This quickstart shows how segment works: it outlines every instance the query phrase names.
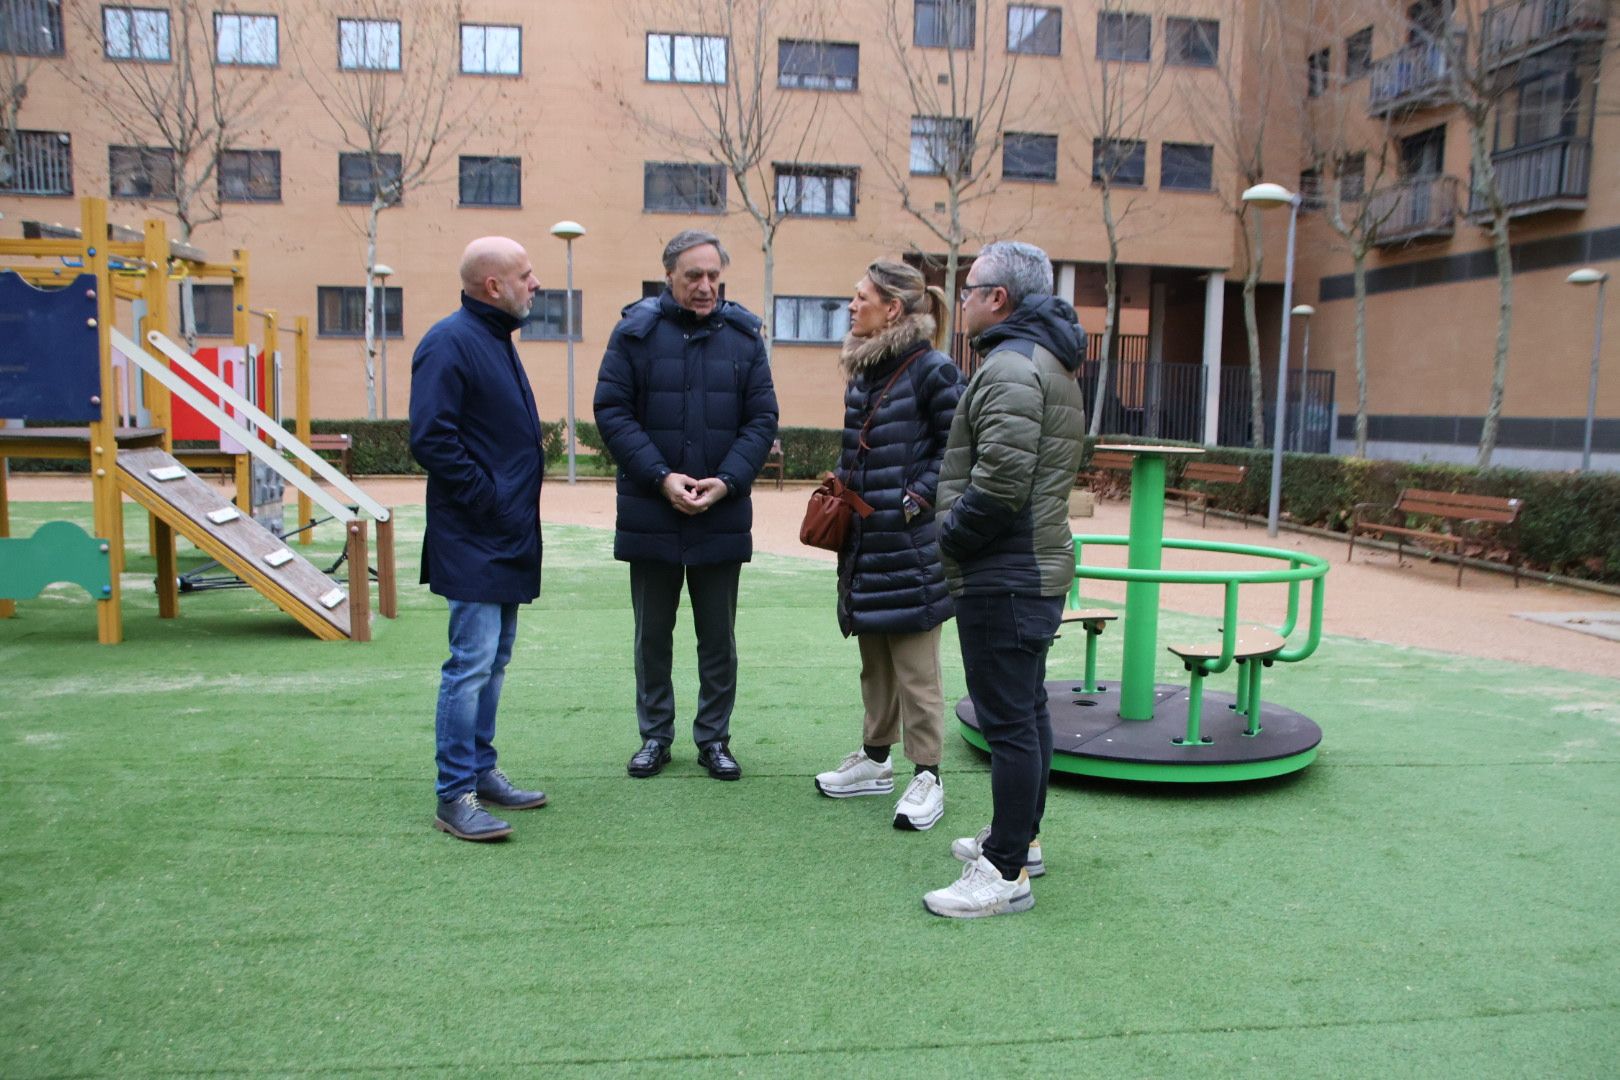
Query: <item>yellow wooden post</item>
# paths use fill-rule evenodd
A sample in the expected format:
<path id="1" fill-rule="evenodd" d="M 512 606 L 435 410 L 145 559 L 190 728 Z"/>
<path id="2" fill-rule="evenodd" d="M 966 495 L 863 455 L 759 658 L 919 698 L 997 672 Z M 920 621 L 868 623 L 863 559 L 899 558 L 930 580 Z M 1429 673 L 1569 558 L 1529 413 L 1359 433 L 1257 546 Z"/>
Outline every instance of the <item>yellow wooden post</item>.
<path id="1" fill-rule="evenodd" d="M 81 199 L 82 219 L 83 266 L 96 277 L 97 331 L 99 342 L 99 419 L 90 424 L 90 459 L 95 534 L 108 546 L 111 591 L 105 601 L 97 603 L 98 639 L 102 644 L 116 644 L 122 640 L 121 598 L 121 576 L 124 562 L 121 500 L 116 483 L 117 429 L 117 404 L 113 399 L 113 379 L 109 331 L 114 319 L 114 297 L 107 254 L 108 235 L 107 206 L 103 199 L 88 196 Z"/>
<path id="2" fill-rule="evenodd" d="M 309 353 L 309 328 L 307 316 L 297 316 L 295 324 L 296 339 L 294 367 L 295 377 L 295 417 L 296 435 L 307 447 L 311 441 L 310 384 Z M 308 545 L 313 542 L 313 530 L 307 527 L 313 522 L 313 506 L 308 495 L 300 492 L 298 499 L 298 526 L 305 531 L 299 533 L 299 544 Z"/>
<path id="3" fill-rule="evenodd" d="M 144 323 L 136 328 L 136 341 L 144 347 L 147 332 L 154 330 L 168 334 L 170 330 L 168 259 L 169 248 L 164 223 L 160 220 L 147 220 L 144 229 L 144 258 L 145 264 L 144 295 L 147 311 Z M 152 426 L 163 429 L 163 449 L 173 452 L 172 422 L 172 404 L 169 392 L 153 378 L 143 374 L 144 388 L 143 393 L 150 412 Z"/>
<path id="4" fill-rule="evenodd" d="M 10 537 L 9 516 L 9 497 L 7 485 L 7 479 L 9 460 L 0 456 L 0 538 Z M 13 600 L 0 599 L 0 619 L 13 617 L 15 612 L 15 604 Z M 5 426 L 5 421 L 0 418 L 0 426 Z"/>

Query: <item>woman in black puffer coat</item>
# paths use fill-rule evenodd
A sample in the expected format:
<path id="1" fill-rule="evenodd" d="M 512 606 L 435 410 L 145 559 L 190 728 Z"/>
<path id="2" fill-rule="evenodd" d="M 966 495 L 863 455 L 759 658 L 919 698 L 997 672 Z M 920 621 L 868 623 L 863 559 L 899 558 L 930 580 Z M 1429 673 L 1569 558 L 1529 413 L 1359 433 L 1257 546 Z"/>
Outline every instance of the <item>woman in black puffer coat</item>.
<path id="1" fill-rule="evenodd" d="M 860 680 L 865 713 L 862 748 L 848 755 L 836 769 L 816 775 L 817 789 L 831 798 L 886 794 L 894 790 L 890 747 L 900 738 L 916 772 L 894 810 L 895 828 L 930 829 L 944 812 L 939 773 L 944 721 L 940 660 L 941 626 L 953 613 L 937 546 L 934 504 L 941 460 L 963 383 L 959 368 L 937 347 L 945 313 L 943 292 L 927 286 L 921 272 L 905 264 L 881 260 L 870 265 L 850 305 L 851 327 L 840 358 L 846 375 L 845 426 L 838 475 L 875 509 L 866 519 L 856 517 L 838 564 L 838 617 L 843 634 L 857 637 L 862 661 Z"/>

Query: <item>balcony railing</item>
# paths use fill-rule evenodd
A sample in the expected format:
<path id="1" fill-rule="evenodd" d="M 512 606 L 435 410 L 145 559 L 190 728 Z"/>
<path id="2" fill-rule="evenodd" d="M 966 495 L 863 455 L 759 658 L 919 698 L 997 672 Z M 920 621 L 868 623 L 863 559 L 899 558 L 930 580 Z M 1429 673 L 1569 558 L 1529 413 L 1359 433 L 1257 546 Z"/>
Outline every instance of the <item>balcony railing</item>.
<path id="1" fill-rule="evenodd" d="M 1451 42 L 1433 41 L 1411 44 L 1397 52 L 1374 62 L 1371 67 L 1368 106 L 1369 114 L 1377 116 L 1397 109 L 1421 107 L 1440 103 L 1448 97 L 1452 55 L 1460 55 L 1464 40 L 1461 34 L 1455 34 Z"/>
<path id="2" fill-rule="evenodd" d="M 1374 245 L 1387 246 L 1426 238 L 1447 237 L 1453 235 L 1459 204 L 1459 181 L 1453 176 L 1422 176 L 1409 179 L 1393 187 L 1373 193 L 1369 198 L 1368 220 L 1373 224 Z"/>
<path id="3" fill-rule="evenodd" d="M 1487 8 L 1481 19 L 1484 61 L 1489 65 L 1495 66 L 1511 62 L 1533 53 L 1570 41 L 1604 40 L 1608 21 L 1608 0 L 1513 0 Z"/>
<path id="4" fill-rule="evenodd" d="M 1566 138 L 1494 153 L 1492 157 L 1497 189 L 1511 216 L 1517 217 L 1553 210 L 1578 210 L 1586 207 L 1589 184 L 1591 141 L 1585 138 Z M 1482 217 L 1490 213 L 1488 200 L 1484 197 L 1476 179 L 1471 185 L 1469 216 Z"/>

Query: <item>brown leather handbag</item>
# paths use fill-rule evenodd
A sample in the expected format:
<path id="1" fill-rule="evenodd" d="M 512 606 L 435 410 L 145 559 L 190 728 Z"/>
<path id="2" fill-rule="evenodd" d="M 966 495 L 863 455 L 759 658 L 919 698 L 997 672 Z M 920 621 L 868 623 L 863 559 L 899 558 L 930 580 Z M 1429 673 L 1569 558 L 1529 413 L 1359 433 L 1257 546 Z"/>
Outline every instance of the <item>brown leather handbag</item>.
<path id="1" fill-rule="evenodd" d="M 842 550 L 849 533 L 853 516 L 858 513 L 863 519 L 873 512 L 873 508 L 858 494 L 849 488 L 835 475 L 829 474 L 811 494 L 800 529 L 800 541 L 807 545 L 837 552 Z"/>

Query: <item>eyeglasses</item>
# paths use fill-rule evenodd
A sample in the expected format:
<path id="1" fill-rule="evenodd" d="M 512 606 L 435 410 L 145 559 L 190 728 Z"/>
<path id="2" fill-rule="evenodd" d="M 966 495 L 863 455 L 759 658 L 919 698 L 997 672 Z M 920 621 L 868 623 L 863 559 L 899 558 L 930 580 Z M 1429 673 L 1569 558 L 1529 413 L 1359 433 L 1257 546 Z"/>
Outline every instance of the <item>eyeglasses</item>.
<path id="1" fill-rule="evenodd" d="M 1005 286 L 999 283 L 979 283 L 977 284 L 964 284 L 961 288 L 959 296 L 959 302 L 964 302 L 974 289 L 985 289 L 1004 288 Z"/>

